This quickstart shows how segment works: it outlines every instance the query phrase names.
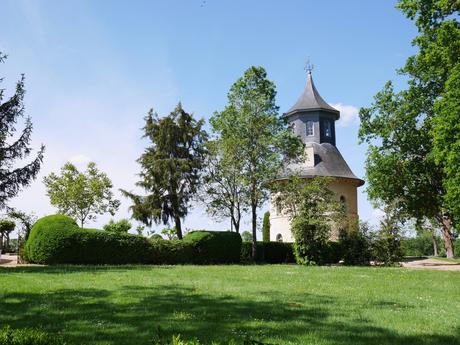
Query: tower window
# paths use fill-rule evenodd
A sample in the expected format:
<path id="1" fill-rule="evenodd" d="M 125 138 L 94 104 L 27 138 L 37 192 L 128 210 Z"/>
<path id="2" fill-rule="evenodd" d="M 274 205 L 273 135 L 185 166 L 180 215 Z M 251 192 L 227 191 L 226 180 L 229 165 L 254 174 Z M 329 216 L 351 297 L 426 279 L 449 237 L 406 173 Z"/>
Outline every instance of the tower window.
<path id="1" fill-rule="evenodd" d="M 340 198 L 340 202 L 342 206 L 344 211 L 347 212 L 347 207 L 346 200 L 345 196 L 342 195 Z"/>
<path id="2" fill-rule="evenodd" d="M 283 242 L 283 239 L 281 234 L 277 234 L 276 237 L 276 242 Z"/>
<path id="3" fill-rule="evenodd" d="M 314 130 L 313 121 L 307 121 L 306 124 L 306 136 L 313 136 L 314 134 Z"/>
<path id="4" fill-rule="evenodd" d="M 324 123 L 324 135 L 327 137 L 331 137 L 332 135 L 332 125 L 330 120 L 325 120 Z"/>

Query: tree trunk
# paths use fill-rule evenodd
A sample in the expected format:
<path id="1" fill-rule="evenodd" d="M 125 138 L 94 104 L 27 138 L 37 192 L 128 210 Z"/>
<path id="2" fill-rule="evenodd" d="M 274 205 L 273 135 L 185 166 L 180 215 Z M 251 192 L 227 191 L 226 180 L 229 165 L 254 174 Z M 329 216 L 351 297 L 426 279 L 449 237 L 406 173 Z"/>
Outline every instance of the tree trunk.
<path id="1" fill-rule="evenodd" d="M 0 250 L 4 249 L 3 248 L 3 233 L 0 233 Z"/>
<path id="2" fill-rule="evenodd" d="M 439 255 L 437 242 L 436 240 L 435 231 L 433 230 L 432 229 L 431 234 L 433 246 L 433 250 L 434 256 L 438 256 Z"/>
<path id="3" fill-rule="evenodd" d="M 252 257 L 254 261 L 257 259 L 257 232 L 256 234 L 257 226 L 257 206 L 254 200 L 251 204 L 252 216 L 252 235 L 253 239 L 252 248 Z"/>
<path id="4" fill-rule="evenodd" d="M 7 232 L 6 235 L 6 250 L 11 251 L 10 248 L 10 244 L 9 246 L 10 239 L 9 232 Z"/>
<path id="5" fill-rule="evenodd" d="M 451 230 L 452 226 L 450 218 L 447 216 L 442 216 L 441 231 L 441 232 L 443 238 L 446 251 L 446 254 L 447 258 L 454 258 L 453 237 Z"/>
<path id="6" fill-rule="evenodd" d="M 182 237 L 181 222 L 180 217 L 175 216 L 177 217 L 173 218 L 175 219 L 175 223 L 176 233 L 179 240 L 182 240 L 183 236 Z"/>

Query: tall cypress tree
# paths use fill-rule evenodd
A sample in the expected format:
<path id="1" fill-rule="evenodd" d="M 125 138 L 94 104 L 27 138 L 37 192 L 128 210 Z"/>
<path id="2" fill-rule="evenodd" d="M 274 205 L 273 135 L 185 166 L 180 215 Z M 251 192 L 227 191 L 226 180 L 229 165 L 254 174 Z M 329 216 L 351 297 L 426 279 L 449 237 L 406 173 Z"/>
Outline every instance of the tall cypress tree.
<path id="1" fill-rule="evenodd" d="M 9 98 L 5 99 L 4 89 L 0 89 L 0 208 L 3 209 L 7 207 L 7 201 L 18 194 L 22 187 L 28 186 L 38 173 L 43 159 L 44 148 L 43 144 L 34 159 L 23 167 L 18 167 L 19 161 L 27 157 L 31 154 L 32 150 L 30 146 L 32 130 L 33 126 L 30 117 L 25 117 L 24 94 L 25 96 L 24 81 L 24 74 L 16 84 L 15 93 Z M 15 136 L 19 118 L 25 118 L 24 127 L 21 134 Z M 7 56 L 0 52 L 0 63 L 4 62 Z"/>
<path id="2" fill-rule="evenodd" d="M 191 199 L 197 192 L 206 154 L 205 144 L 207 140 L 207 134 L 202 128 L 205 120 L 196 121 L 191 114 L 185 112 L 180 104 L 166 117 L 160 118 L 151 110 L 145 119 L 144 135 L 151 143 L 138 160 L 141 166 L 140 181 L 135 184 L 147 192 L 146 197 L 122 190 L 123 194 L 131 199 L 133 203 L 131 207 L 133 218 L 140 221 L 149 226 L 154 222 L 167 224 L 170 220 L 174 222 L 178 239 L 182 239 L 182 232 L 181 221 L 188 213 Z"/>

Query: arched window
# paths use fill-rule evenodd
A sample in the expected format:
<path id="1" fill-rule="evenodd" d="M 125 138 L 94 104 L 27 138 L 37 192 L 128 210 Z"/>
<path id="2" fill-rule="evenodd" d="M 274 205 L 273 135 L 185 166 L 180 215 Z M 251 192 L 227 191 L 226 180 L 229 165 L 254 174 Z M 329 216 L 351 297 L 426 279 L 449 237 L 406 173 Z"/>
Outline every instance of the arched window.
<path id="1" fill-rule="evenodd" d="M 314 134 L 314 125 L 313 121 L 307 121 L 306 124 L 306 136 L 313 136 Z"/>
<path id="2" fill-rule="evenodd" d="M 347 212 L 347 205 L 345 196 L 341 195 L 343 196 L 340 196 L 340 202 L 345 212 Z"/>
<path id="3" fill-rule="evenodd" d="M 281 234 L 277 234 L 276 237 L 276 242 L 283 242 L 283 239 Z"/>

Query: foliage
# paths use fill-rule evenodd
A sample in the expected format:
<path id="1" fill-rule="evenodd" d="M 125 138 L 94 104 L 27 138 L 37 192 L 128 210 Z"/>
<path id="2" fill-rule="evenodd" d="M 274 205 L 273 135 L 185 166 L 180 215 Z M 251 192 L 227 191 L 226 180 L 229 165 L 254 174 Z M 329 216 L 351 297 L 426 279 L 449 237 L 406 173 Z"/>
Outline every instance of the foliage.
<path id="1" fill-rule="evenodd" d="M 8 214 L 8 215 L 11 219 L 15 220 L 20 224 L 21 228 L 19 229 L 18 230 L 18 234 L 20 242 L 20 246 L 22 246 L 23 242 L 27 240 L 31 229 L 34 223 L 36 222 L 37 218 L 33 213 L 27 213 L 23 211 L 12 209 Z"/>
<path id="2" fill-rule="evenodd" d="M 230 149 L 225 147 L 229 143 L 220 139 L 208 142 L 208 154 L 206 160 L 206 168 L 203 180 L 204 184 L 203 189 L 203 193 L 201 198 L 205 203 L 207 213 L 219 220 L 226 218 L 230 218 L 232 228 L 239 232 L 242 215 L 248 211 L 248 189 L 241 176 L 242 164 L 240 157 L 234 156 L 235 152 L 234 148 Z"/>
<path id="3" fill-rule="evenodd" d="M 206 151 L 207 134 L 203 129 L 204 120 L 196 121 L 191 114 L 185 112 L 180 103 L 167 117 L 159 118 L 151 109 L 145 119 L 144 133 L 143 137 L 148 139 L 151 143 L 138 160 L 141 166 L 140 181 L 135 184 L 149 194 L 142 196 L 122 190 L 123 194 L 132 200 L 133 204 L 131 208 L 133 218 L 149 226 L 154 222 L 167 224 L 170 220 L 174 221 L 178 239 L 182 239 L 181 219 L 186 216 L 190 207 L 190 200 L 195 195 L 200 184 L 200 176 L 203 170 Z"/>
<path id="4" fill-rule="evenodd" d="M 262 229 L 263 241 L 266 242 L 270 242 L 270 214 L 267 210 L 267 212 L 265 212 L 263 220 Z"/>
<path id="5" fill-rule="evenodd" d="M 65 343 L 60 336 L 51 335 L 44 331 L 39 329 L 24 328 L 18 329 L 14 329 L 8 326 L 6 326 L 0 329 L 0 345 L 65 345 Z"/>
<path id="6" fill-rule="evenodd" d="M 5 219 L 1 219 L 0 222 L 0 250 L 5 251 L 10 251 L 10 233 L 13 232 L 16 226 L 15 222 L 10 220 Z M 5 239 L 5 244 L 4 242 Z"/>
<path id="7" fill-rule="evenodd" d="M 32 152 L 30 145 L 33 126 L 30 117 L 25 117 L 24 127 L 17 139 L 12 141 L 17 129 L 18 120 L 25 116 L 24 97 L 25 93 L 24 84 L 24 74 L 16 84 L 15 93 L 9 98 L 5 100 L 4 88 L 0 88 L 0 149 L 1 153 L 0 158 L 0 209 L 7 208 L 7 201 L 17 195 L 21 188 L 28 186 L 36 177 L 40 169 L 43 160 L 44 146 L 42 145 L 33 160 L 22 167 L 17 166 L 22 160 L 28 157 Z M 0 65 L 7 57 L 0 51 Z"/>
<path id="8" fill-rule="evenodd" d="M 148 263 L 153 262 L 152 249 L 148 240 L 140 236 L 134 235 L 79 228 L 74 220 L 64 215 L 53 215 L 41 218 L 34 224 L 29 237 L 25 245 L 26 257 L 31 263 L 50 264 L 125 264 Z"/>
<path id="9" fill-rule="evenodd" d="M 332 228 L 336 228 L 340 229 L 345 223 L 345 214 L 342 205 L 335 198 L 334 194 L 328 187 L 331 180 L 327 178 L 319 177 L 311 179 L 306 182 L 298 177 L 293 177 L 275 185 L 275 202 L 279 203 L 284 211 L 290 218 L 292 222 L 291 230 L 295 240 L 294 246 L 297 263 L 302 264 L 323 264 L 324 255 L 321 253 L 326 250 L 326 246 L 331 234 Z"/>
<path id="10" fill-rule="evenodd" d="M 241 238 L 239 234 L 234 232 L 208 231 L 192 231 L 185 236 L 183 240 L 166 240 L 158 238 L 151 239 L 151 243 L 153 247 L 154 264 L 218 264 L 237 263 L 240 261 L 241 245 Z"/>
<path id="11" fill-rule="evenodd" d="M 252 235 L 250 231 L 243 231 L 241 234 L 242 240 L 245 241 L 252 241 Z"/>
<path id="12" fill-rule="evenodd" d="M 184 242 L 195 243 L 195 247 L 197 252 L 197 256 L 194 261 L 201 264 L 234 263 L 238 263 L 240 259 L 242 238 L 238 233 L 226 231 L 193 231 L 184 236 Z"/>
<path id="13" fill-rule="evenodd" d="M 372 242 L 371 229 L 369 224 L 365 222 L 357 222 L 340 231 L 339 236 L 339 241 L 341 248 L 341 256 L 345 265 L 369 265 L 372 257 Z"/>
<path id="14" fill-rule="evenodd" d="M 287 159 L 300 156 L 302 145 L 300 139 L 289 129 L 285 120 L 278 115 L 278 107 L 275 103 L 276 92 L 274 83 L 268 80 L 265 68 L 252 66 L 245 71 L 244 75 L 233 84 L 228 94 L 228 104 L 223 111 L 215 113 L 210 121 L 213 130 L 218 136 L 223 152 L 223 156 L 232 159 L 240 170 L 237 182 L 246 188 L 248 200 L 252 217 L 253 255 L 256 256 L 257 210 L 268 198 L 268 182 L 276 178 L 283 164 Z"/>
<path id="15" fill-rule="evenodd" d="M 58 208 L 59 213 L 65 214 L 79 220 L 82 228 L 87 220 L 97 220 L 97 216 L 109 212 L 112 216 L 120 205 L 120 201 L 113 198 L 112 183 L 106 174 L 98 170 L 94 162 L 89 163 L 85 172 L 80 172 L 74 164 L 67 162 L 61 169 L 60 175 L 52 173 L 45 177 L 43 181 L 47 189 L 47 194 L 52 205 Z"/>
<path id="16" fill-rule="evenodd" d="M 252 257 L 252 241 L 246 241 L 242 243 L 241 256 L 241 260 L 244 262 L 250 262 L 254 261 L 258 263 L 280 264 L 285 263 L 296 263 L 295 259 L 293 245 L 292 243 L 280 242 L 257 242 L 257 251 L 258 255 L 255 261 Z"/>
<path id="17" fill-rule="evenodd" d="M 175 227 L 168 227 L 163 229 L 160 232 L 161 234 L 166 236 L 168 240 L 178 240 L 177 231 Z"/>
<path id="18" fill-rule="evenodd" d="M 431 233 L 427 232 L 423 232 L 414 237 L 406 237 L 402 238 L 401 243 L 401 249 L 404 256 L 416 256 L 420 257 L 427 256 L 434 256 L 432 237 Z M 439 249 L 442 247 L 441 239 L 438 237 L 436 237 L 436 241 Z"/>
<path id="19" fill-rule="evenodd" d="M 396 209 L 390 205 L 385 208 L 385 214 L 383 218 L 380 222 L 380 227 L 373 241 L 373 256 L 377 263 L 382 265 L 389 266 L 399 265 L 403 257 L 403 253 L 401 247 L 402 233 L 401 229 L 402 227 L 400 214 L 397 209 Z"/>
<path id="20" fill-rule="evenodd" d="M 112 219 L 108 223 L 103 226 L 103 230 L 111 232 L 120 233 L 128 233 L 132 226 L 132 224 L 126 219 L 122 219 L 116 222 Z"/>
<path id="21" fill-rule="evenodd" d="M 359 133 L 360 141 L 369 143 L 366 165 L 369 197 L 373 200 L 384 205 L 397 203 L 397 207 L 409 218 L 425 218 L 436 219 L 441 228 L 448 258 L 453 256 L 452 241 L 454 236 L 452 228 L 452 215 L 455 219 L 457 194 L 459 189 L 456 179 L 458 160 L 455 154 L 459 139 L 456 131 L 459 121 L 458 103 L 459 77 L 460 28 L 457 17 L 453 16 L 460 8 L 458 2 L 441 0 L 428 1 L 424 0 L 401 0 L 397 6 L 409 18 L 414 20 L 420 34 L 412 43 L 419 48 L 417 54 L 408 58 L 405 65 L 399 72 L 408 78 L 408 89 L 395 93 L 391 82 L 387 83 L 382 91 L 376 94 L 373 106 L 360 110 L 361 127 Z"/>

